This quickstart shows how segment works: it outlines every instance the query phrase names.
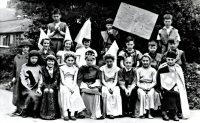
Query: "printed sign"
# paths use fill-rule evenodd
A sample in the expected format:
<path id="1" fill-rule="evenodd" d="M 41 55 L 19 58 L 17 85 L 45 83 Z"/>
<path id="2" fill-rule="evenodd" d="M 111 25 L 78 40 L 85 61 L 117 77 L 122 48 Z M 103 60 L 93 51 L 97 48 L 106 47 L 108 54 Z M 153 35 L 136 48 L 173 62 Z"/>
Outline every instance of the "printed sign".
<path id="1" fill-rule="evenodd" d="M 153 13 L 149 11 L 137 7 L 121 2 L 123 3 L 121 3 L 114 21 L 113 26 L 124 31 L 131 33 L 146 39 L 150 39 L 152 32 L 158 17 L 158 14 Z"/>

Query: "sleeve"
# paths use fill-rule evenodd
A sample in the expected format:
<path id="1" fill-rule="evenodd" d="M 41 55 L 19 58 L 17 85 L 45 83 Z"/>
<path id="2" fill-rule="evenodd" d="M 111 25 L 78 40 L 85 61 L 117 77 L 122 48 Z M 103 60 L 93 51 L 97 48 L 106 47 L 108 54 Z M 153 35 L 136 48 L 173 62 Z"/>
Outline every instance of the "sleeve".
<path id="1" fill-rule="evenodd" d="M 134 72 L 134 77 L 131 85 L 131 89 L 134 89 L 136 85 L 137 81 L 137 74 L 135 70 L 134 70 L 133 74 Z"/>
<path id="2" fill-rule="evenodd" d="M 38 88 L 42 88 L 43 85 L 44 87 L 44 76 L 42 71 L 41 71 L 39 76 L 41 77 L 39 77 Z"/>
<path id="3" fill-rule="evenodd" d="M 142 88 L 140 82 L 140 69 L 138 69 L 136 70 L 137 82 L 137 86 L 140 88 Z"/>
<path id="4" fill-rule="evenodd" d="M 157 73 L 155 69 L 153 67 L 152 70 L 153 68 L 152 75 L 153 81 L 151 87 L 152 89 L 156 84 L 156 75 Z"/>
<path id="5" fill-rule="evenodd" d="M 185 67 L 187 63 L 185 55 L 185 54 L 184 50 L 181 56 L 182 66 L 183 67 Z"/>
<path id="6" fill-rule="evenodd" d="M 77 84 L 80 88 L 80 86 L 83 80 L 83 66 L 81 67 L 80 68 L 77 75 Z"/>
<path id="7" fill-rule="evenodd" d="M 29 89 L 28 84 L 26 80 L 26 76 L 25 71 L 26 67 L 25 64 L 23 65 L 22 66 L 20 74 L 20 77 L 22 85 L 29 90 L 30 90 L 30 87 Z"/>
<path id="8" fill-rule="evenodd" d="M 123 75 L 123 73 L 122 68 L 118 73 L 118 79 L 119 85 L 123 90 L 125 87 L 125 81 Z"/>
<path id="9" fill-rule="evenodd" d="M 160 34 L 161 30 L 158 31 L 157 40 L 161 40 Z"/>
<path id="10" fill-rule="evenodd" d="M 17 71 L 16 68 L 17 70 L 16 63 L 16 57 L 18 56 L 15 56 L 13 64 L 13 77 L 17 78 L 16 77 L 16 73 Z"/>
<path id="11" fill-rule="evenodd" d="M 143 55 L 138 49 L 138 54 L 137 52 L 138 56 L 138 60 L 140 61 Z"/>
<path id="12" fill-rule="evenodd" d="M 161 86 L 160 75 L 160 69 L 159 69 L 156 74 L 156 82 L 155 89 L 158 91 L 160 91 Z"/>
<path id="13" fill-rule="evenodd" d="M 181 40 L 178 30 L 177 31 L 177 40 L 180 41 L 181 41 Z"/>
<path id="14" fill-rule="evenodd" d="M 56 72 L 55 76 L 56 74 L 54 81 L 51 86 L 51 88 L 58 89 L 59 89 L 60 81 L 60 70 L 59 69 L 53 72 Z"/>
<path id="15" fill-rule="evenodd" d="M 50 36 L 51 31 L 50 28 L 50 24 L 48 24 L 47 27 L 47 36 L 51 37 Z"/>

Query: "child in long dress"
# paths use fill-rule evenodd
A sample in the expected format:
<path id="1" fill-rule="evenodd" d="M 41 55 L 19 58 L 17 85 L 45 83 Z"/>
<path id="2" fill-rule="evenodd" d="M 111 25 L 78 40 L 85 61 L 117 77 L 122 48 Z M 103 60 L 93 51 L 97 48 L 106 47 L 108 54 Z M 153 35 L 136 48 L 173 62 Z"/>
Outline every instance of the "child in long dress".
<path id="1" fill-rule="evenodd" d="M 79 112 L 78 113 L 84 110 L 85 108 L 84 102 L 83 101 L 81 97 L 79 88 L 77 84 L 77 79 L 78 69 L 75 65 L 74 67 L 75 57 L 75 55 L 67 53 L 66 55 L 65 53 L 65 57 L 64 62 L 65 60 L 66 64 L 60 67 L 61 80 L 60 87 L 60 92 L 61 104 L 63 116 L 66 121 L 70 119 L 72 120 L 76 120 L 76 117 L 74 116 L 75 112 Z"/>
<path id="2" fill-rule="evenodd" d="M 113 64 L 114 60 L 114 56 L 107 54 L 105 57 L 106 65 L 102 66 L 100 69 L 102 73 L 102 85 L 103 83 L 102 89 L 103 107 L 104 114 L 108 115 L 108 118 L 112 119 L 116 116 L 122 115 L 122 102 L 120 93 L 120 89 L 118 85 L 117 87 L 118 77 L 118 71 L 121 69 L 114 65 Z"/>

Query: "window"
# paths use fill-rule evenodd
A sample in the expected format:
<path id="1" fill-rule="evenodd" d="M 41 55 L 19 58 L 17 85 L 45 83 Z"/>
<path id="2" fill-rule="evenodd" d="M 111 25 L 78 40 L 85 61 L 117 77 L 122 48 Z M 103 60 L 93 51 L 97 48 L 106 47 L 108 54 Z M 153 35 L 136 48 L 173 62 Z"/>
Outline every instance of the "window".
<path id="1" fill-rule="evenodd" d="M 10 35 L 8 34 L 9 35 L 4 35 L 3 38 L 3 46 L 10 46 Z"/>

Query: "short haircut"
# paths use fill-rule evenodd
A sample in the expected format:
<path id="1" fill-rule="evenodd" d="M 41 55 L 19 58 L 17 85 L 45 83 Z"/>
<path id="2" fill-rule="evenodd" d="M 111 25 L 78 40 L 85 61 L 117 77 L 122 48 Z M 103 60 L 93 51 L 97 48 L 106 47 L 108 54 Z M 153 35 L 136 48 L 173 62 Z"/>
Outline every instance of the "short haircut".
<path id="1" fill-rule="evenodd" d="M 52 15 L 59 14 L 61 14 L 60 10 L 57 8 L 56 8 L 52 11 Z"/>
<path id="2" fill-rule="evenodd" d="M 91 41 L 91 39 L 83 38 L 82 41 L 82 43 Z"/>
<path id="3" fill-rule="evenodd" d="M 135 44 L 135 39 L 131 36 L 127 36 L 126 41 L 127 44 L 128 42 L 133 41 Z"/>
<path id="4" fill-rule="evenodd" d="M 104 55 L 104 60 L 111 59 L 114 61 L 114 59 L 115 59 L 113 55 L 109 54 L 105 54 L 107 55 Z"/>
<path id="5" fill-rule="evenodd" d="M 165 19 L 171 19 L 172 21 L 173 17 L 171 14 L 166 14 L 162 17 Z"/>
<path id="6" fill-rule="evenodd" d="M 90 55 L 95 56 L 95 52 L 93 50 L 89 50 L 85 52 L 85 55 Z"/>
<path id="7" fill-rule="evenodd" d="M 44 40 L 43 38 L 40 44 L 43 45 L 44 41 L 46 40 L 50 41 L 49 42 L 51 46 L 51 40 L 49 38 L 45 38 Z"/>
<path id="8" fill-rule="evenodd" d="M 148 42 L 148 46 L 157 46 L 158 45 L 157 41 L 153 40 L 151 40 Z"/>

